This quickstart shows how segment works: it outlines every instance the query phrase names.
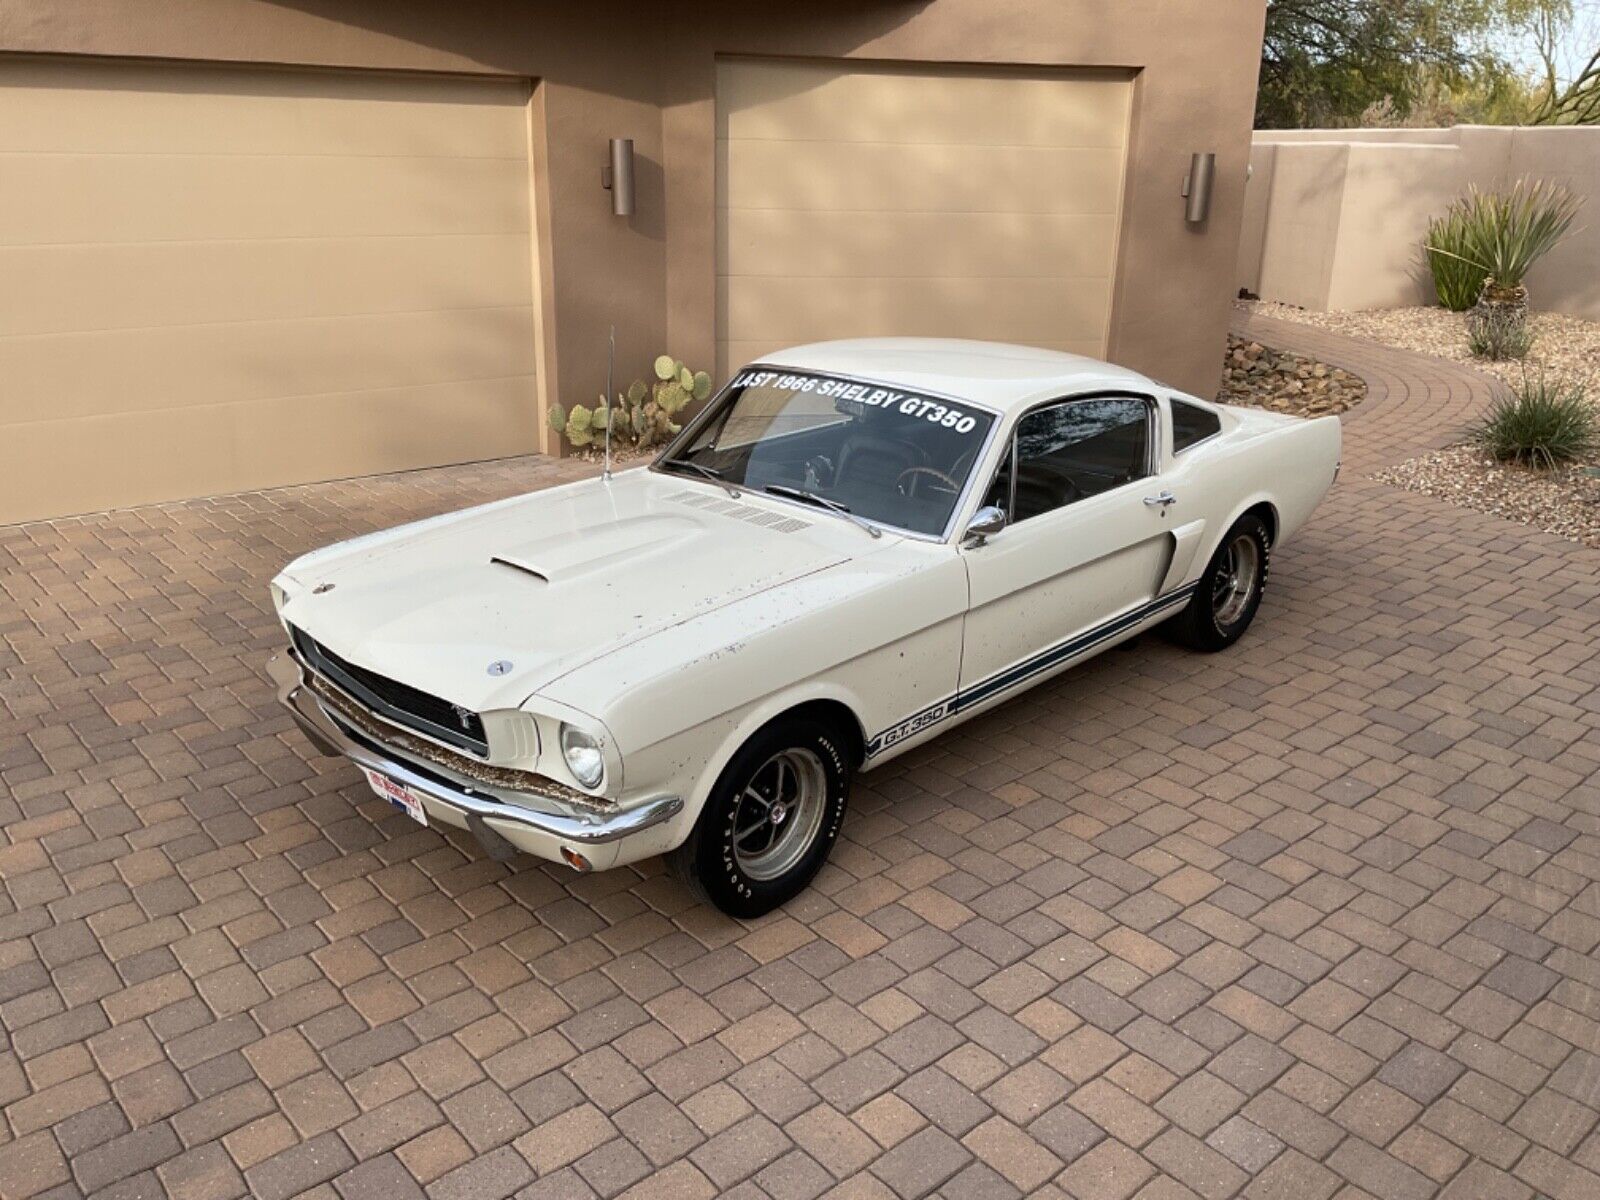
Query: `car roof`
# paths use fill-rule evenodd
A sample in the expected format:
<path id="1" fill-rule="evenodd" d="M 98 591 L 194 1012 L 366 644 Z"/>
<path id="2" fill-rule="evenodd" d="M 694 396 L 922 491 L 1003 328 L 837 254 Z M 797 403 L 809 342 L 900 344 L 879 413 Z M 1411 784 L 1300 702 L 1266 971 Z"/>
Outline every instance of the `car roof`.
<path id="1" fill-rule="evenodd" d="M 1099 390 L 1151 391 L 1158 386 L 1142 374 L 1082 355 L 1002 343 L 955 339 L 900 337 L 826 341 L 799 346 L 762 356 L 757 364 L 858 378 L 906 389 L 968 399 L 1007 412 L 1041 399 Z"/>

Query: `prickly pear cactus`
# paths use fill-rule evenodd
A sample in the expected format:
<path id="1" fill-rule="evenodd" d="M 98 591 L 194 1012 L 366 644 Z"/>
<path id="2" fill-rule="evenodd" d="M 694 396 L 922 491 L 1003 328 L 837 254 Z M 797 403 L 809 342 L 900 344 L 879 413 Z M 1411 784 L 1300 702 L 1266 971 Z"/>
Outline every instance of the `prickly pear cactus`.
<path id="1" fill-rule="evenodd" d="M 657 384 L 655 391 L 656 404 L 668 414 L 673 414 L 681 410 L 688 401 L 689 396 L 678 379 Z"/>
<path id="2" fill-rule="evenodd" d="M 574 447 L 581 448 L 603 443 L 609 426 L 613 444 L 631 444 L 642 450 L 664 442 L 682 428 L 673 418 L 690 403 L 707 400 L 712 390 L 711 376 L 705 371 L 694 372 L 670 355 L 661 355 L 653 361 L 654 383 L 636 379 L 612 400 L 601 394 L 592 409 L 578 404 L 567 411 L 559 404 L 552 405 L 547 418 L 552 428 Z"/>
<path id="3" fill-rule="evenodd" d="M 593 441 L 591 429 L 593 419 L 590 410 L 581 405 L 575 405 L 567 417 L 566 426 L 566 435 L 573 446 L 580 447 L 589 445 Z"/>

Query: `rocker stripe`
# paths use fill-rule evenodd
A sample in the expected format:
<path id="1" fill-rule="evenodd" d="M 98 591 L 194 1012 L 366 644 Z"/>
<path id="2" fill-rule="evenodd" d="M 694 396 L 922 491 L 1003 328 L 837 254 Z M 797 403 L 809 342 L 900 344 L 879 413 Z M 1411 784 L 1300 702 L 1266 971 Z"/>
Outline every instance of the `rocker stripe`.
<path id="1" fill-rule="evenodd" d="M 869 759 L 914 733 L 918 733 L 962 711 L 1012 689 L 1175 605 L 1189 598 L 1197 589 L 1198 581 L 1182 586 L 1138 608 L 1044 650 L 1032 657 L 928 706 L 892 727 L 877 734 L 868 742 L 867 755 Z"/>

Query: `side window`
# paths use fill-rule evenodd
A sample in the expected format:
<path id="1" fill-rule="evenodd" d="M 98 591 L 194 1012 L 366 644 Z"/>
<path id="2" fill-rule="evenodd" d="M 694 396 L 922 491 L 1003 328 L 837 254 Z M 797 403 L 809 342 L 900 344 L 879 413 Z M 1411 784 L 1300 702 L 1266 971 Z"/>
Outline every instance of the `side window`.
<path id="1" fill-rule="evenodd" d="M 1196 405 L 1173 399 L 1170 403 L 1172 418 L 1173 452 L 1178 453 L 1220 431 L 1220 420 L 1216 414 Z"/>
<path id="2" fill-rule="evenodd" d="M 1147 475 L 1150 422 L 1147 401 L 1128 397 L 1104 397 L 1064 402 L 1026 414 L 1017 426 L 1015 523 L 1114 488 Z"/>

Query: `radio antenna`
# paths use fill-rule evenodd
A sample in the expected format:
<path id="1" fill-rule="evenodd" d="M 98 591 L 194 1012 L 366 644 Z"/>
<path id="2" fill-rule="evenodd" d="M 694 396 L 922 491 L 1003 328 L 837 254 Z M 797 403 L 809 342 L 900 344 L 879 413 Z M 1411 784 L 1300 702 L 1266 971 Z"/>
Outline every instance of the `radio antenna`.
<path id="1" fill-rule="evenodd" d="M 613 375 L 615 330 L 614 323 L 610 328 L 608 344 L 608 355 L 605 410 L 607 414 L 604 445 L 604 462 L 602 480 L 608 483 L 612 477 L 611 466 L 611 430 L 615 417 L 613 391 Z"/>

